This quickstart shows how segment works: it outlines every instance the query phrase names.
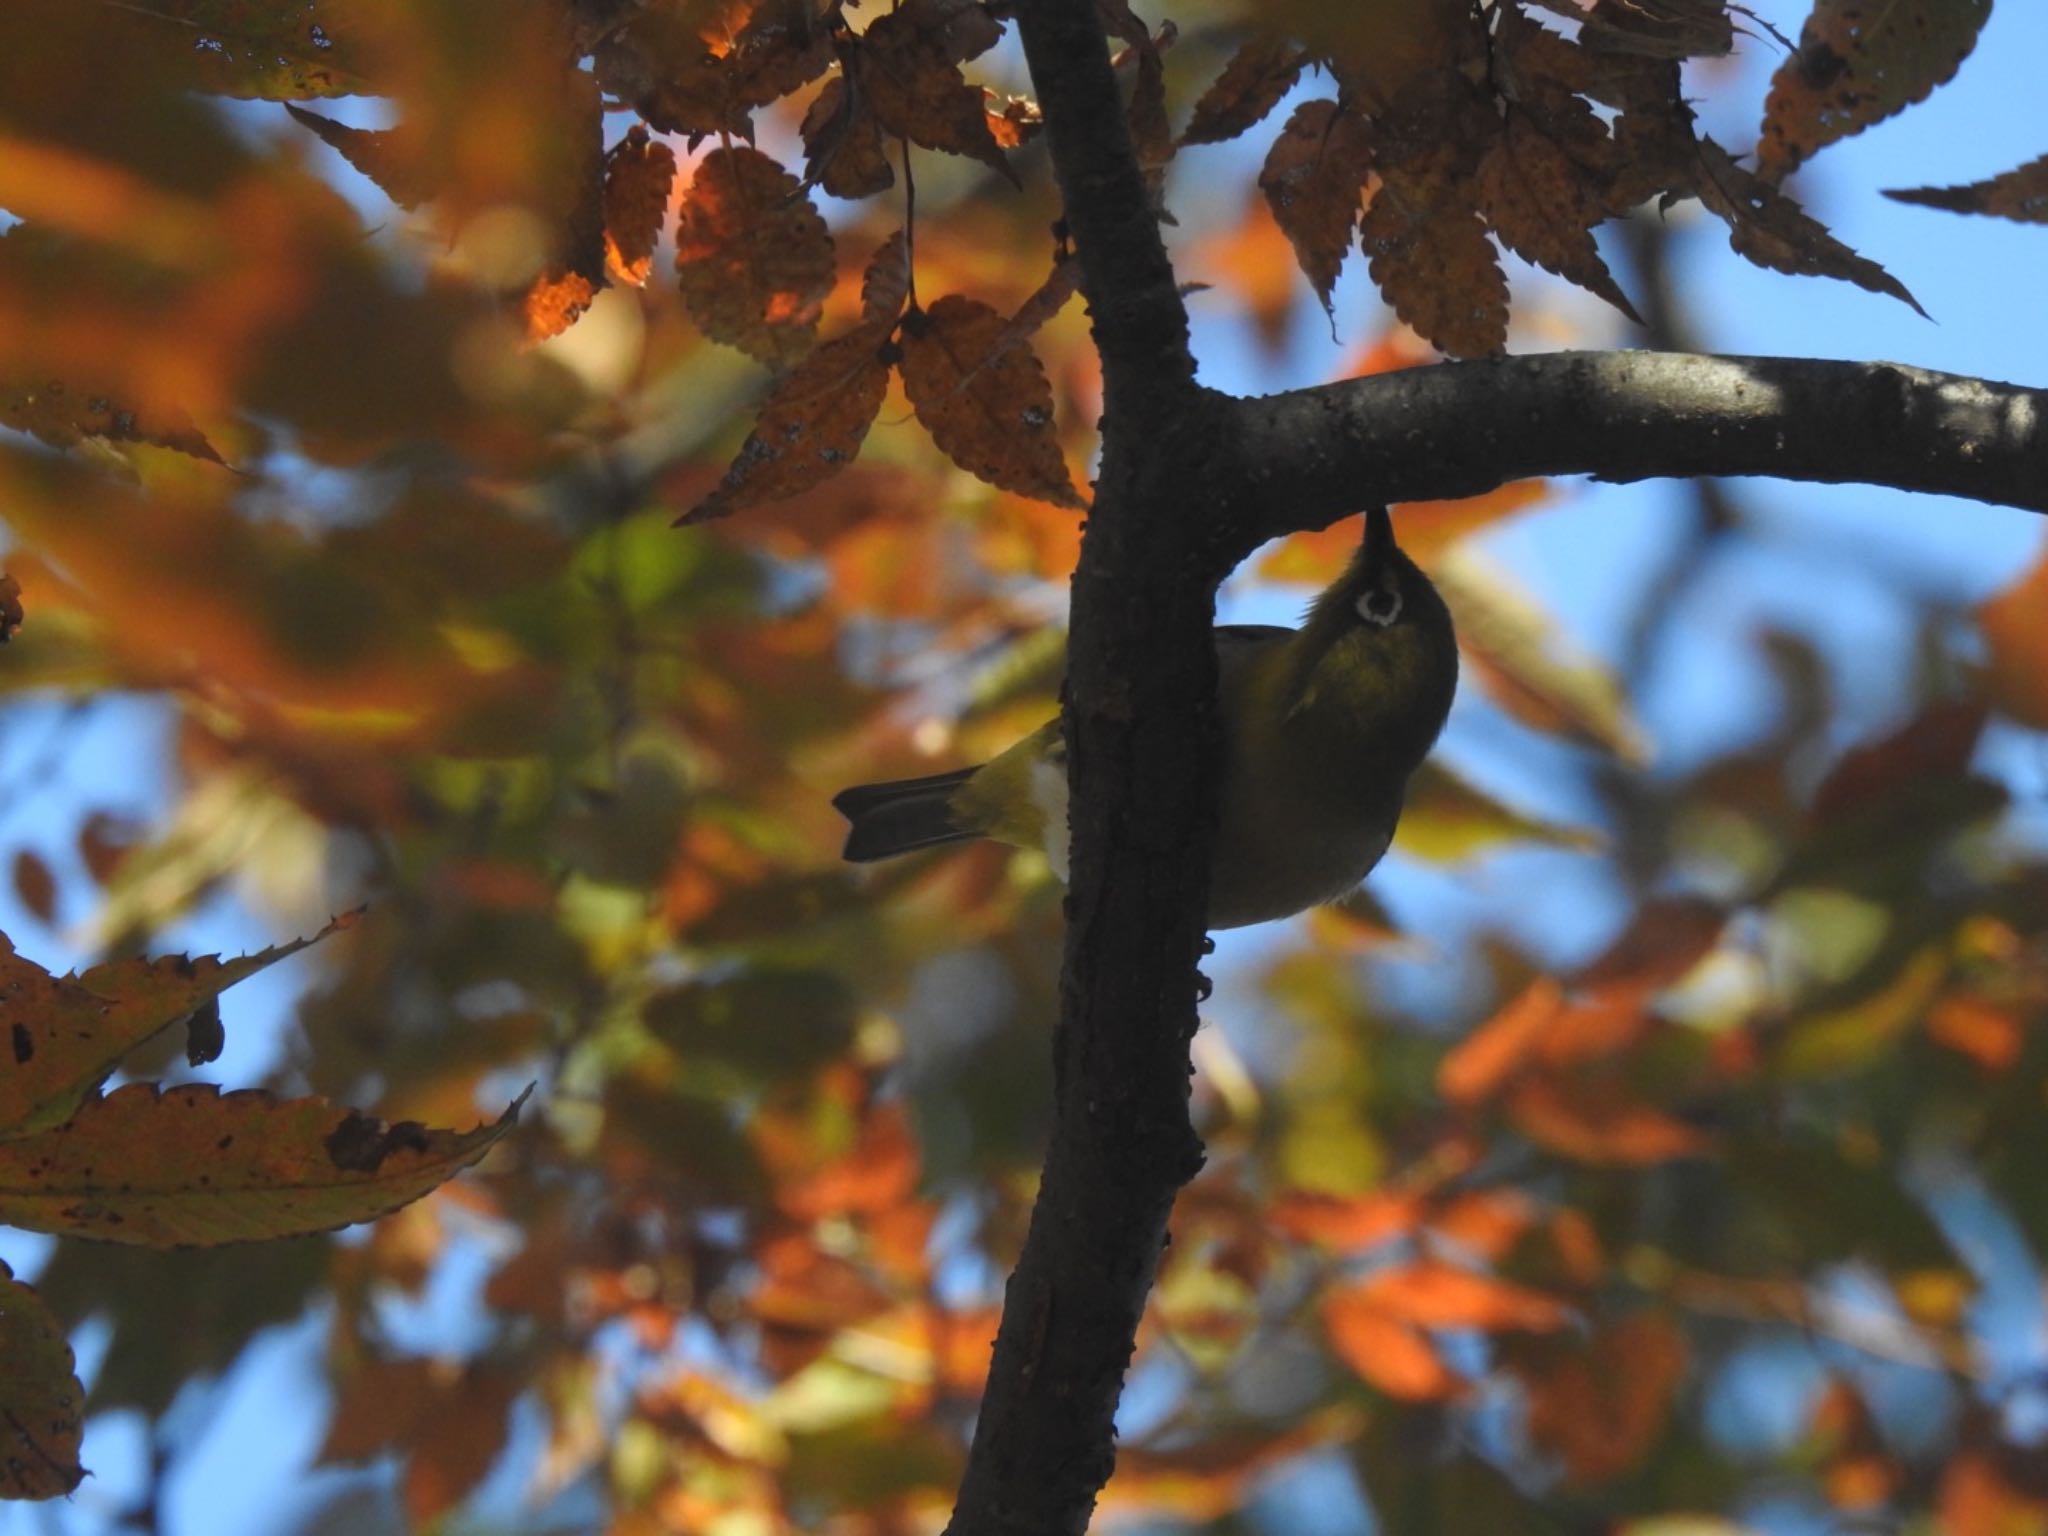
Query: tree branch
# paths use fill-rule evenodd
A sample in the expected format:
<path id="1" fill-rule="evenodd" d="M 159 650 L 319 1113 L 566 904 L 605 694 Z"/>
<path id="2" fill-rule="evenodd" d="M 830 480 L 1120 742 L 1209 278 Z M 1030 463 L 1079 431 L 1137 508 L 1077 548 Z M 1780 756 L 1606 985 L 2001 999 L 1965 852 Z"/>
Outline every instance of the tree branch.
<path id="1" fill-rule="evenodd" d="M 1953 495 L 2048 513 L 2048 392 L 1886 363 L 1640 352 L 1567 353 L 1419 367 L 1225 406 L 1244 523 L 1232 532 L 1242 551 L 1271 536 L 1322 525 L 1373 500 L 1436 499 L 1481 493 L 1511 480 L 1546 474 L 1587 474 L 1618 482 L 1657 477 L 1765 475 L 1794 480 L 1870 484 Z"/>
<path id="2" fill-rule="evenodd" d="M 1078 255 L 1105 381 L 1102 464 L 1074 584 L 1064 701 L 1073 857 L 1055 1058 L 1055 1117 L 1042 1180 L 1023 1251 L 1010 1282 L 974 1442 L 949 1531 L 956 1536 L 1052 1536 L 1083 1531 L 1114 1462 L 1114 1414 L 1176 1191 L 1202 1163 L 1188 1114 L 1189 1046 L 1196 1025 L 1195 974 L 1204 933 L 1215 789 L 1213 598 L 1227 563 L 1190 508 L 1203 505 L 1195 455 L 1178 450 L 1214 408 L 1194 382 L 1185 315 L 1126 125 L 1094 0 L 1029 0 L 1017 16 Z"/>

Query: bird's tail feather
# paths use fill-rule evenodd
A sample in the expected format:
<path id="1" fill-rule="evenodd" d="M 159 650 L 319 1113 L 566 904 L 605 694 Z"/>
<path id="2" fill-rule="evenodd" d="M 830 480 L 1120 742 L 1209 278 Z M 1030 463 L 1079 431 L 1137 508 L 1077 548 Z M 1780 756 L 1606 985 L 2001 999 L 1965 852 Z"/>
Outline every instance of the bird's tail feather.
<path id="1" fill-rule="evenodd" d="M 856 786 L 840 792 L 832 802 L 851 824 L 842 857 L 851 862 L 869 862 L 928 847 L 980 836 L 978 829 L 959 825 L 949 803 L 955 790 L 978 769 L 970 767 L 919 778 Z"/>

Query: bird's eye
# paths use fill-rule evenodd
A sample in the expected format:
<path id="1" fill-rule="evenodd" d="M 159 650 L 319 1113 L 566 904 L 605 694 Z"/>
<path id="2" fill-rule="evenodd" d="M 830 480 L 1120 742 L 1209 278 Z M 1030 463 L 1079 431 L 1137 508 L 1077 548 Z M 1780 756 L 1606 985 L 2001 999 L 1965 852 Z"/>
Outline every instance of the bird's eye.
<path id="1" fill-rule="evenodd" d="M 1382 588 L 1374 588 L 1361 594 L 1356 602 L 1356 611 L 1364 621 L 1379 627 L 1391 626 L 1402 612 L 1402 600 L 1398 591 Z"/>

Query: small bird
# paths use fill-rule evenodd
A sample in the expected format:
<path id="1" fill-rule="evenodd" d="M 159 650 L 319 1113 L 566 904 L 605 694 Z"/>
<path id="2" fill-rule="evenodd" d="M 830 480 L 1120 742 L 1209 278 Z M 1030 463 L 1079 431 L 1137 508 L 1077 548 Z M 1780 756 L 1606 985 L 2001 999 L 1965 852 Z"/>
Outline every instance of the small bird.
<path id="1" fill-rule="evenodd" d="M 1220 929 L 1273 920 L 1346 895 L 1378 863 L 1392 839 L 1409 779 L 1441 731 L 1455 691 L 1458 663 L 1451 614 L 1429 579 L 1397 545 L 1387 511 L 1369 510 L 1361 546 L 1343 574 L 1313 602 L 1300 629 L 1259 625 L 1217 626 L 1218 694 L 1224 737 L 1218 832 L 1213 851 L 1209 926 Z M 979 836 L 1042 850 L 1063 882 L 1067 875 L 1067 778 L 1060 722 L 1055 719 L 987 763 L 920 778 L 850 787 L 832 801 L 851 823 L 843 857 L 861 863 Z"/>

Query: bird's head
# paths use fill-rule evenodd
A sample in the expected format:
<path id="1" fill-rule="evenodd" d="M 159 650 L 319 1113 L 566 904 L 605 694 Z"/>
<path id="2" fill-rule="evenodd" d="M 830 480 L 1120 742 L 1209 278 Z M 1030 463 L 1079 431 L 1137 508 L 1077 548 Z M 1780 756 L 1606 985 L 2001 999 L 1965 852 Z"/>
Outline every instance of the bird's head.
<path id="1" fill-rule="evenodd" d="M 1383 506 L 1367 511 L 1363 541 L 1344 573 L 1315 600 L 1301 632 L 1296 710 L 1346 717 L 1358 727 L 1390 732 L 1397 756 L 1419 762 L 1434 740 L 1449 709 L 1457 678 L 1457 651 L 1450 612 L 1428 577 L 1396 543 L 1391 520 Z"/>

